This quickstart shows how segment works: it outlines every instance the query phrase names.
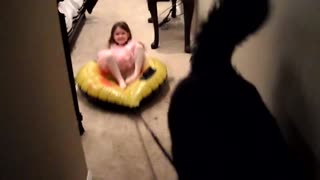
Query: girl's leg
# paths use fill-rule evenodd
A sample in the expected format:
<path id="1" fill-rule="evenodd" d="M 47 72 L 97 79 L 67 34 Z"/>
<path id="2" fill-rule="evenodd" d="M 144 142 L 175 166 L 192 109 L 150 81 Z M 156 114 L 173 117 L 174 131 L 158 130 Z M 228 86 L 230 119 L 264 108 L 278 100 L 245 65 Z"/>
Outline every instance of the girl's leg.
<path id="1" fill-rule="evenodd" d="M 135 49 L 135 58 L 134 56 L 135 60 L 135 68 L 133 74 L 129 76 L 126 80 L 127 85 L 128 84 L 131 83 L 137 79 L 141 71 L 144 64 L 145 58 L 145 50 L 143 46 L 144 45 L 138 44 L 137 45 Z"/>
<path id="2" fill-rule="evenodd" d="M 116 79 L 118 83 L 121 88 L 125 88 L 127 86 L 122 76 L 119 68 L 117 63 L 115 59 L 111 53 L 108 53 L 106 57 L 106 64 L 107 62 L 108 69 L 115 78 Z"/>

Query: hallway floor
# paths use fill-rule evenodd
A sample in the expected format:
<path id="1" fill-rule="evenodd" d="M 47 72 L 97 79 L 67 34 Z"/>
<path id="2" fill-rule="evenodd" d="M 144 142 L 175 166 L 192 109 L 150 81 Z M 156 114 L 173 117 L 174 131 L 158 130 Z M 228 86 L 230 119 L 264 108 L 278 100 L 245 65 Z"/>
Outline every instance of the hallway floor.
<path id="1" fill-rule="evenodd" d="M 89 61 L 95 59 L 96 53 L 106 45 L 110 33 L 111 27 L 115 21 L 123 20 L 127 22 L 131 28 L 133 34 L 133 38 L 142 41 L 147 47 L 148 55 L 161 59 L 167 65 L 168 73 L 168 88 L 164 88 L 148 107 L 143 110 L 142 116 L 156 135 L 169 153 L 171 146 L 170 137 L 167 125 L 167 112 L 171 94 L 179 80 L 185 76 L 189 70 L 189 61 L 190 55 L 183 52 L 183 24 L 180 18 L 169 22 L 166 29 L 160 30 L 160 47 L 154 51 L 149 47 L 153 39 L 153 25 L 146 22 L 150 15 L 147 6 L 146 0 L 115 1 L 109 0 L 99 0 L 92 14 L 87 14 L 87 19 L 75 45 L 72 55 L 73 67 L 75 75 L 82 66 Z M 93 180 L 173 180 L 177 178 L 176 174 L 173 167 L 163 154 L 142 122 L 136 116 L 128 114 L 118 113 L 97 107 L 87 100 L 82 94 L 78 93 L 78 98 L 81 112 L 83 116 L 83 122 L 86 132 L 82 137 L 83 144 L 88 168 L 93 173 Z M 158 2 L 158 11 L 161 20 L 168 12 L 161 14 L 164 10 L 170 7 L 170 2 Z"/>

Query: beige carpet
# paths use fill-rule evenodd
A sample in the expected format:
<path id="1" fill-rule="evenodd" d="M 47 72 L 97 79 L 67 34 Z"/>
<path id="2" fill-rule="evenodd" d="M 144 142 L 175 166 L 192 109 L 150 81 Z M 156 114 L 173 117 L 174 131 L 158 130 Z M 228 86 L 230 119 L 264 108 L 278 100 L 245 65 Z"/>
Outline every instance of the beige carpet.
<path id="1" fill-rule="evenodd" d="M 95 58 L 98 50 L 105 47 L 110 31 L 112 25 L 115 21 L 122 20 L 127 21 L 131 28 L 134 38 L 140 40 L 146 44 L 148 48 L 148 55 L 157 57 L 167 64 L 168 72 L 168 91 L 165 89 L 154 99 L 152 104 L 143 111 L 142 115 L 149 125 L 159 138 L 165 148 L 169 151 L 171 146 L 170 140 L 170 136 L 167 125 L 167 112 L 171 94 L 177 83 L 189 70 L 189 61 L 190 55 L 183 52 L 183 25 L 181 19 L 170 22 L 165 30 L 160 30 L 160 45 L 159 49 L 153 50 L 149 47 L 153 39 L 153 25 L 146 23 L 149 16 L 146 0 L 99 0 L 92 14 L 87 14 L 87 19 L 72 53 L 73 68 L 75 75 L 86 62 Z M 132 116 L 114 112 L 99 108 L 93 105 L 84 97 L 80 94 L 78 94 L 80 109 L 84 119 L 83 123 L 86 130 L 85 134 L 82 138 L 88 168 L 92 172 L 94 180 L 171 180 L 176 179 L 176 174 L 172 166 L 161 152 L 159 148 L 150 135 L 143 124 Z M 171 3 L 165 2 L 158 3 L 159 14 L 169 7 Z M 160 15 L 160 19 L 164 17 L 166 13 Z M 141 135 L 137 129 L 137 126 L 141 130 Z"/>

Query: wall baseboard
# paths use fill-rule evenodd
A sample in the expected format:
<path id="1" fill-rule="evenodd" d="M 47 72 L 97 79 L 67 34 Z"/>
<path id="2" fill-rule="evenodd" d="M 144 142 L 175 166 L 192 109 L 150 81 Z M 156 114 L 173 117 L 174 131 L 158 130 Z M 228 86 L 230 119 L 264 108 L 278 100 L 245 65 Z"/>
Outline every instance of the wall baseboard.
<path id="1" fill-rule="evenodd" d="M 92 180 L 92 174 L 90 170 L 88 170 L 87 175 L 87 176 L 86 180 Z"/>

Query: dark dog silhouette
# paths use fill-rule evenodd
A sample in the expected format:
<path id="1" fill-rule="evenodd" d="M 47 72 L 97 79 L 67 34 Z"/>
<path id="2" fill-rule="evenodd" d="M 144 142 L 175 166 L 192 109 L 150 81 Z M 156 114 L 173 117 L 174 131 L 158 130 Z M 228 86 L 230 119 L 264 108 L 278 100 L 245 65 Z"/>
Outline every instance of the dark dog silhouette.
<path id="1" fill-rule="evenodd" d="M 188 76 L 180 82 L 174 92 L 170 103 L 168 115 L 169 129 L 171 134 L 173 162 L 180 180 L 201 180 L 205 179 L 214 180 L 273 180 L 298 179 L 292 168 L 288 148 L 275 119 L 265 105 L 256 88 L 237 73 L 232 66 L 231 59 L 234 49 L 250 35 L 257 31 L 267 19 L 269 12 L 269 0 L 221 0 L 219 7 L 214 6 L 209 14 L 208 21 L 202 25 L 202 29 L 196 40 L 197 46 L 192 54 L 191 63 L 191 70 Z"/>

